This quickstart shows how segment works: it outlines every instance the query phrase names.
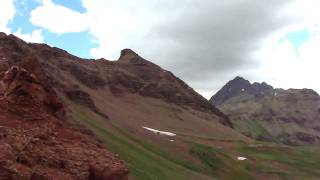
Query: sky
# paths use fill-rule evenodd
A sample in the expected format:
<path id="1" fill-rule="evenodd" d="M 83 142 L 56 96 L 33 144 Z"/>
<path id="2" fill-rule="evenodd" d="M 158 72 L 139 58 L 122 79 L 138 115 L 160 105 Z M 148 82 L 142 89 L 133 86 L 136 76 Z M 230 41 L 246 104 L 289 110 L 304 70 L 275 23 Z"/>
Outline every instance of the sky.
<path id="1" fill-rule="evenodd" d="M 121 49 L 130 48 L 146 59 L 151 61 L 172 72 L 205 97 L 209 98 L 227 82 L 237 76 L 241 76 L 253 82 L 266 82 L 274 87 L 283 88 L 309 88 L 320 92 L 320 70 L 318 70 L 320 66 L 320 0 L 230 0 L 226 1 L 216 0 L 75 0 L 0 0 L 0 31 L 18 36 L 28 42 L 44 43 L 67 50 L 72 54 L 85 58 L 104 58 L 110 60 L 118 59 Z"/>

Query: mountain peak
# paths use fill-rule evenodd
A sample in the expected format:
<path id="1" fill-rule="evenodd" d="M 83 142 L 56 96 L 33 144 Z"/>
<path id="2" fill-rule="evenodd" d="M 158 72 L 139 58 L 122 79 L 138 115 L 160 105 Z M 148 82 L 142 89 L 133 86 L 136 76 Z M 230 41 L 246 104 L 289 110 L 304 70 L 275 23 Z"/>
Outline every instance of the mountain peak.
<path id="1" fill-rule="evenodd" d="M 122 59 L 127 56 L 134 57 L 138 57 L 139 55 L 131 49 L 126 48 L 126 49 L 121 50 L 120 57 L 119 59 Z"/>
<path id="2" fill-rule="evenodd" d="M 246 88 L 246 87 L 251 85 L 251 83 L 247 80 L 242 77 L 238 76 L 236 77 L 232 80 L 227 83 L 229 87 L 230 86 L 232 88 Z"/>
<path id="3" fill-rule="evenodd" d="M 246 79 L 244 79 L 244 78 L 240 76 L 236 76 L 233 80 L 240 81 L 245 80 L 246 81 Z"/>
<path id="4" fill-rule="evenodd" d="M 218 105 L 222 104 L 222 103 L 231 98 L 243 93 L 247 93 L 255 96 L 259 96 L 267 94 L 273 91 L 273 87 L 264 82 L 261 83 L 255 82 L 251 84 L 248 80 L 247 80 L 242 77 L 238 76 L 234 78 L 234 79 L 230 81 L 220 90 L 210 99 L 211 103 Z"/>

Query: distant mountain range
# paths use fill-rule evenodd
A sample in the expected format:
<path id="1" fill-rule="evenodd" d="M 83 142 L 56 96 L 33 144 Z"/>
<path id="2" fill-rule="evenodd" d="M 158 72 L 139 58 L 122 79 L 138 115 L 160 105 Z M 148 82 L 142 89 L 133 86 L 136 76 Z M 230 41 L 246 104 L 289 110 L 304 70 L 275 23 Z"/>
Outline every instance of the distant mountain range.
<path id="1" fill-rule="evenodd" d="M 291 145 L 320 145 L 320 96 L 314 91 L 310 89 L 290 89 L 286 90 L 280 89 L 276 89 L 265 83 L 251 83 L 247 80 L 241 77 L 237 77 L 230 81 L 210 99 L 210 102 L 218 107 L 222 111 L 229 116 L 235 128 L 247 136 L 258 140 L 278 142 Z"/>

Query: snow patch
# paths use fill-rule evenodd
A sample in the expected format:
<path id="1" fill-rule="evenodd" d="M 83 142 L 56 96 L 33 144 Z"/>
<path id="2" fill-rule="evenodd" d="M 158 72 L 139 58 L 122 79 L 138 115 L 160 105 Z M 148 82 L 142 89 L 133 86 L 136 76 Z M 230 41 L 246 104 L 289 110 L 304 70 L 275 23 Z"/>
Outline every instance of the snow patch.
<path id="1" fill-rule="evenodd" d="M 246 89 L 241 89 L 242 92 L 246 91 L 244 90 Z"/>
<path id="2" fill-rule="evenodd" d="M 238 158 L 237 156 L 237 160 L 242 161 L 246 160 L 248 158 L 239 156 Z"/>
<path id="3" fill-rule="evenodd" d="M 171 136 L 172 137 L 177 135 L 175 134 L 170 132 L 162 131 L 154 129 L 148 127 L 144 127 L 143 125 L 142 129 L 143 128 L 154 133 L 162 135 Z"/>

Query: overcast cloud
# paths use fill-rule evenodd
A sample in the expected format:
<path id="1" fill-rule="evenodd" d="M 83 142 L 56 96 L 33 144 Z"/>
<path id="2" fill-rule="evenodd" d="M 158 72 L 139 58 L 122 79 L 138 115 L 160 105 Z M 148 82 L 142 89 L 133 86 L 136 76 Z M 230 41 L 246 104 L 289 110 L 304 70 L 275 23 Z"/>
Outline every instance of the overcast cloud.
<path id="1" fill-rule="evenodd" d="M 317 59 L 320 55 L 317 50 L 320 45 L 320 33 L 319 29 L 320 15 L 320 0 L 229 0 L 225 1 L 217 0 L 110 0 L 82 0 L 82 4 L 86 11 L 82 13 L 56 4 L 51 0 L 43 0 L 42 4 L 31 12 L 30 22 L 37 26 L 58 34 L 86 31 L 92 35 L 92 40 L 99 45 L 91 49 L 91 55 L 96 58 L 117 59 L 122 48 L 131 48 L 144 57 L 171 71 L 200 93 L 208 98 L 228 81 L 239 75 L 253 81 L 265 81 L 277 87 L 290 88 L 288 87 L 298 88 L 307 87 L 320 91 L 320 85 L 313 83 L 320 74 L 316 68 L 320 65 Z M 305 41 L 298 47 L 294 47 L 293 43 L 287 39 L 287 34 L 307 28 L 311 37 Z M 58 16 L 60 20 L 53 20 Z"/>
<path id="2" fill-rule="evenodd" d="M 164 43 L 155 44 L 156 48 L 150 52 L 155 53 L 154 57 L 160 57 L 167 60 L 162 64 L 175 72 L 181 77 L 193 85 L 197 89 L 204 91 L 213 91 L 220 87 L 227 81 L 237 75 L 244 74 L 242 75 L 250 74 L 250 70 L 256 69 L 259 64 L 256 59 L 252 59 L 252 53 L 259 50 L 263 44 L 264 39 L 283 28 L 284 28 L 298 20 L 293 18 L 282 10 L 291 1 L 268 0 L 270 1 L 244 0 L 218 1 L 207 0 L 200 3 L 193 1 L 187 1 L 184 8 L 179 6 L 183 2 L 175 4 L 177 8 L 183 8 L 179 15 L 174 18 L 169 18 L 167 22 L 153 28 L 152 32 L 160 34 L 156 39 L 167 39 L 175 43 L 172 45 Z M 155 39 L 151 35 L 149 39 Z M 160 49 L 160 51 L 155 50 Z"/>

